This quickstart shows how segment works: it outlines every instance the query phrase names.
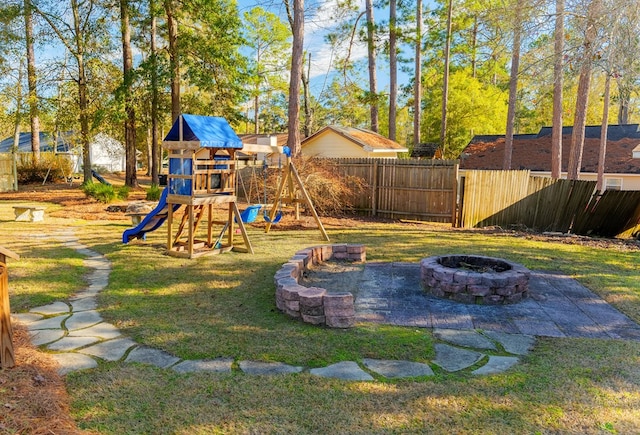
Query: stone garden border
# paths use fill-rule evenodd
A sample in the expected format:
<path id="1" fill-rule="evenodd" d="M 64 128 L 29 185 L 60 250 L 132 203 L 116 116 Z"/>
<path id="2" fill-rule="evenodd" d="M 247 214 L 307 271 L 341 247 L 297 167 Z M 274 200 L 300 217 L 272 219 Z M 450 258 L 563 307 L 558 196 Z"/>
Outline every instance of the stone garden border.
<path id="1" fill-rule="evenodd" d="M 332 245 L 323 245 L 307 248 L 297 252 L 293 257 L 278 270 L 274 277 L 276 289 L 276 305 L 279 310 L 294 318 L 300 319 L 304 322 L 316 325 L 325 325 L 332 328 L 351 328 L 355 322 L 354 295 L 348 292 L 330 293 L 325 289 L 318 287 L 307 287 L 300 285 L 299 281 L 307 270 L 312 267 L 330 260 L 335 260 L 355 262 L 366 262 L 366 250 L 364 245 L 358 244 L 334 244 Z"/>

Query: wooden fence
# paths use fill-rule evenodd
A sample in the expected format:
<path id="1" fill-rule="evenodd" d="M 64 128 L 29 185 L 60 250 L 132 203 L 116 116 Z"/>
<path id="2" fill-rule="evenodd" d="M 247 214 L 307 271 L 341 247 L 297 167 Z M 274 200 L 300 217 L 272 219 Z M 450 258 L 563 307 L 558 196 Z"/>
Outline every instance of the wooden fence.
<path id="1" fill-rule="evenodd" d="M 539 231 L 570 232 L 577 234 L 612 237 L 632 229 L 640 224 L 640 191 L 606 191 L 600 195 L 595 192 L 595 181 L 555 180 L 550 178 L 530 176 L 529 171 L 466 171 L 461 180 L 461 204 L 458 222 L 461 227 L 510 226 L 521 226 Z"/>
<path id="2" fill-rule="evenodd" d="M 595 189 L 595 182 L 585 181 L 556 180 L 545 177 L 531 177 L 529 170 L 513 171 L 476 171 L 466 171 L 462 181 L 460 227 L 509 226 L 517 225 L 541 231 L 550 231 L 567 232 L 570 228 L 577 212 L 586 208 Z"/>
<path id="3" fill-rule="evenodd" d="M 13 158 L 11 153 L 0 153 L 0 191 L 9 191 L 14 190 Z"/>
<path id="4" fill-rule="evenodd" d="M 590 235 L 597 235 L 603 237 L 614 237 L 626 233 L 630 233 L 626 235 L 636 235 L 640 225 L 640 191 L 621 191 L 607 190 L 600 195 L 594 195 L 591 200 L 588 206 L 577 214 L 572 231 L 577 234 Z"/>
<path id="5" fill-rule="evenodd" d="M 455 215 L 457 191 L 457 176 L 458 166 L 457 161 L 402 159 L 349 158 L 351 159 L 326 159 L 342 174 L 362 179 L 365 185 L 363 193 L 354 205 L 357 210 L 373 216 L 431 221 L 436 222 L 451 222 Z"/>

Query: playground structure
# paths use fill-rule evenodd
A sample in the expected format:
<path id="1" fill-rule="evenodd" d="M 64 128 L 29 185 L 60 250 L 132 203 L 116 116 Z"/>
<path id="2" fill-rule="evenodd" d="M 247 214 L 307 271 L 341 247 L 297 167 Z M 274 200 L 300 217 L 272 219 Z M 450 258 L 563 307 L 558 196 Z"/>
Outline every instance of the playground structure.
<path id="1" fill-rule="evenodd" d="M 12 340 L 13 332 L 11 323 L 8 287 L 8 273 L 6 263 L 6 258 L 9 257 L 16 260 L 20 259 L 19 255 L 0 245 L 0 369 L 12 368 L 15 364 L 15 359 Z"/>
<path id="2" fill-rule="evenodd" d="M 191 258 L 210 253 L 219 253 L 233 250 L 254 253 L 249 240 L 236 203 L 235 188 L 235 152 L 242 148 L 242 142 L 223 118 L 188 115 L 181 115 L 176 121 L 163 142 L 163 147 L 169 151 L 169 169 L 166 201 L 168 206 L 167 221 L 168 232 L 167 247 L 168 255 Z M 226 221 L 214 221 L 213 204 L 227 204 L 228 209 Z M 196 240 L 195 233 L 206 215 L 206 240 Z M 174 215 L 177 208 L 185 205 L 185 211 L 175 231 Z M 245 247 L 236 246 L 234 237 L 236 224 L 238 225 Z M 222 229 L 215 239 L 213 229 L 215 224 L 222 225 Z"/>
<path id="3" fill-rule="evenodd" d="M 167 253 L 172 256 L 190 258 L 233 250 L 254 253 L 249 240 L 236 203 L 235 188 L 235 152 L 242 148 L 242 143 L 224 118 L 183 114 L 174 123 L 162 144 L 169 154 L 169 173 L 167 179 L 167 185 L 156 208 L 151 212 L 136 226 L 123 232 L 123 243 L 128 243 L 131 239 L 145 238 L 147 232 L 153 231 L 167 221 Z M 227 205 L 226 220 L 216 220 L 213 213 L 213 205 Z M 240 246 L 234 237 L 237 224 L 244 244 Z M 197 238 L 198 230 L 201 225 L 206 227 L 206 235 L 202 238 Z M 215 235 L 214 225 L 222 226 L 220 232 Z M 180 208 L 183 212 L 181 217 L 177 212 Z"/>
<path id="4" fill-rule="evenodd" d="M 166 187 L 163 192 L 158 205 L 139 224 L 123 233 L 123 244 L 135 239 L 144 239 L 147 232 L 154 231 L 167 221 L 167 253 L 172 256 L 190 258 L 231 251 L 254 253 L 244 223 L 256 218 L 258 209 L 265 208 L 266 233 L 277 220 L 276 216 L 283 204 L 294 204 L 298 215 L 298 203 L 305 203 L 313 216 L 325 240 L 329 239 L 310 198 L 291 160 L 287 147 L 280 147 L 264 144 L 254 144 L 244 145 L 224 118 L 183 114 L 175 122 L 163 142 L 163 147 L 168 150 L 169 168 Z M 269 214 L 266 213 L 269 204 L 250 205 L 242 214 L 238 209 L 236 191 L 236 153 L 239 149 L 246 154 L 261 154 L 286 153 L 287 159 L 280 184 Z M 213 207 L 222 205 L 227 207 L 225 219 L 215 219 Z M 298 199 L 298 191 L 303 199 Z"/>

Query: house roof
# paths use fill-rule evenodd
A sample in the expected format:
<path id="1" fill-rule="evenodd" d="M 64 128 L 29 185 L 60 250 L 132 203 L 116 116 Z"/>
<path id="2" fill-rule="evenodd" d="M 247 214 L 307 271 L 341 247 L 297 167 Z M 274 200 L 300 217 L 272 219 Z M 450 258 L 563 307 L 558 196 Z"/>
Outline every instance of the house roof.
<path id="1" fill-rule="evenodd" d="M 339 135 L 344 137 L 368 152 L 408 152 L 408 149 L 396 142 L 370 130 L 354 127 L 346 127 L 331 125 L 325 127 L 302 141 L 301 147 L 316 137 L 328 131 L 331 131 Z"/>
<path id="2" fill-rule="evenodd" d="M 426 158 L 431 159 L 436 158 L 440 158 L 442 154 L 440 147 L 438 143 L 433 143 L 429 142 L 427 143 L 422 143 L 415 145 L 411 153 L 411 158 Z"/>
<path id="3" fill-rule="evenodd" d="M 634 159 L 632 151 L 640 145 L 640 131 L 637 124 L 632 125 L 613 125 L 608 127 L 605 167 L 604 171 L 608 173 L 629 174 L 640 174 L 640 160 Z M 512 158 L 512 169 L 528 169 L 532 171 L 551 172 L 551 127 L 544 127 L 538 134 L 514 135 Z M 460 169 L 484 169 L 491 170 L 502 169 L 504 154 L 505 136 L 475 136 L 462 152 Z M 597 173 L 600 144 L 600 126 L 588 126 L 585 130 L 585 138 L 580 172 Z M 572 127 L 563 127 L 562 170 L 566 172 L 568 164 Z"/>
<path id="4" fill-rule="evenodd" d="M 40 152 L 48 152 L 53 151 L 53 135 L 49 133 L 41 132 L 39 133 L 40 141 Z M 20 133 L 19 139 L 18 152 L 31 152 L 31 137 L 33 135 L 29 132 Z M 72 146 L 69 144 L 70 133 L 61 133 L 57 139 L 57 152 L 68 152 Z M 8 137 L 1 141 L 0 142 L 0 153 L 10 153 L 14 143 L 14 137 Z"/>
<path id="5" fill-rule="evenodd" d="M 201 148 L 234 148 L 238 149 L 242 148 L 242 142 L 225 119 L 220 117 L 204 116 L 196 115 L 182 114 L 174 123 L 163 142 L 197 142 Z M 180 136 L 180 127 L 182 124 L 182 136 Z"/>
<path id="6" fill-rule="evenodd" d="M 274 134 L 240 134 L 238 135 L 244 144 L 253 144 L 257 143 L 258 138 L 266 138 L 275 136 L 277 139 L 277 146 L 282 146 L 287 145 L 288 137 L 288 133 L 276 133 Z"/>

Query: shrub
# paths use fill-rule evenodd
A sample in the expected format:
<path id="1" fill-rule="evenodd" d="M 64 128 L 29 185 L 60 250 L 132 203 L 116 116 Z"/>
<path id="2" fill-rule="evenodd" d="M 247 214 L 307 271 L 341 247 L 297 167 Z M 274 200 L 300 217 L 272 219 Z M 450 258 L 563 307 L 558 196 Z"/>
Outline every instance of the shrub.
<path id="1" fill-rule="evenodd" d="M 151 201 L 158 201 L 160 198 L 162 190 L 158 185 L 154 184 L 152 184 L 146 193 L 146 200 Z"/>
<path id="2" fill-rule="evenodd" d="M 116 193 L 113 186 L 100 183 L 85 183 L 81 186 L 83 191 L 88 197 L 92 197 L 101 202 L 105 203 L 109 203 L 113 201 L 116 197 Z"/>
<path id="3" fill-rule="evenodd" d="M 295 160 L 295 164 L 301 179 L 318 213 L 324 215 L 339 216 L 347 212 L 355 212 L 355 200 L 364 192 L 365 184 L 363 178 L 342 174 L 335 165 L 331 164 L 330 161 L 317 158 L 302 157 Z"/>
<path id="4" fill-rule="evenodd" d="M 124 200 L 128 198 L 130 193 L 130 187 L 125 185 L 124 185 L 117 188 L 116 189 L 116 197 L 119 199 Z"/>
<path id="5" fill-rule="evenodd" d="M 16 166 L 19 184 L 41 183 L 45 180 L 52 183 L 61 181 L 65 181 L 66 177 L 71 174 L 71 162 L 67 158 L 51 153 L 41 153 L 39 162 L 34 162 L 30 153 L 22 156 L 17 161 Z"/>
<path id="6" fill-rule="evenodd" d="M 365 186 L 364 180 L 359 177 L 342 175 L 336 167 L 325 160 L 316 158 L 300 157 L 295 160 L 295 166 L 317 212 L 321 215 L 330 216 L 328 215 L 339 216 L 345 213 L 354 211 L 356 198 L 364 192 Z M 257 190 L 260 203 L 264 200 L 264 173 L 260 170 L 254 170 L 244 186 L 244 190 L 249 190 L 247 197 Z M 276 192 L 284 174 L 281 170 L 270 168 L 267 179 L 267 197 L 266 202 L 273 203 Z M 239 195 L 245 193 L 241 191 Z M 247 198 L 250 202 L 252 198 Z"/>

